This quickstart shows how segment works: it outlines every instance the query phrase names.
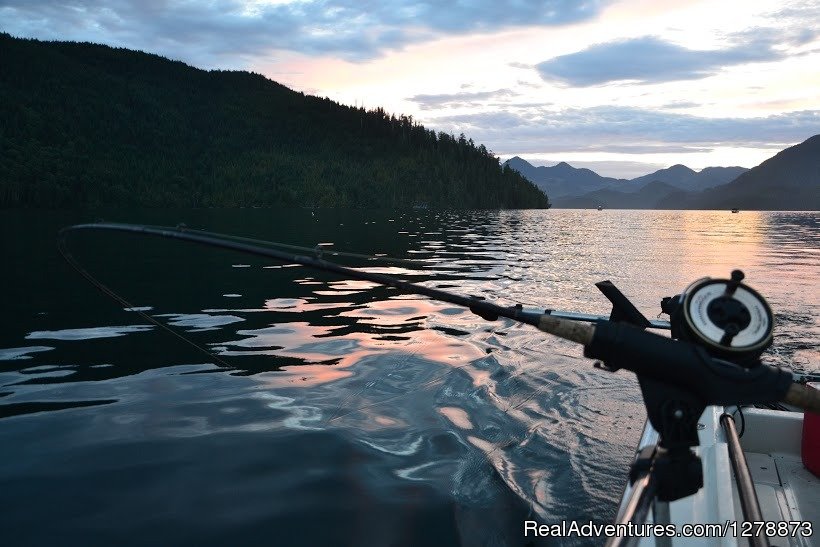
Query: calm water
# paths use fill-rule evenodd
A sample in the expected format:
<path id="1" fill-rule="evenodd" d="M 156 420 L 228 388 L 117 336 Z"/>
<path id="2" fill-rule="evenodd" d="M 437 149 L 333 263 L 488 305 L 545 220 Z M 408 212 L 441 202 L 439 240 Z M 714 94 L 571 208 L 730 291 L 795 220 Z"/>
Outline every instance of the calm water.
<path id="1" fill-rule="evenodd" d="M 732 268 L 743 268 L 750 284 L 767 296 L 776 314 L 776 342 L 766 359 L 808 371 L 820 371 L 819 323 L 820 213 L 651 211 L 369 212 L 244 210 L 80 213 L 0 212 L 3 306 L 0 336 L 0 528 L 8 545 L 524 545 L 523 520 L 612 520 L 644 416 L 634 376 L 596 371 L 577 347 L 507 320 L 491 323 L 453 306 L 306 269 L 179 243 L 112 234 L 77 234 L 70 248 L 85 266 L 129 301 L 225 361 L 219 363 L 100 294 L 62 261 L 53 245 L 58 227 L 95 219 L 188 226 L 297 244 L 412 259 L 395 266 L 345 259 L 344 263 L 504 303 L 608 314 L 607 302 L 592 285 L 603 278 L 613 280 L 649 318 L 658 314 L 660 298 L 677 293 L 699 276 L 726 276 Z"/>

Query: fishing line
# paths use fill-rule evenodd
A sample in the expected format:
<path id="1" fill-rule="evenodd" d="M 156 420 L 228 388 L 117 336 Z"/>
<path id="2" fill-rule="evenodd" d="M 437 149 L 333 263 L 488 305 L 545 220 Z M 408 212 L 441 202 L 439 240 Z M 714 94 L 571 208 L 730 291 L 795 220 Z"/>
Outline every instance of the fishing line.
<path id="1" fill-rule="evenodd" d="M 613 337 L 623 329 L 608 322 L 606 317 L 571 312 L 543 311 L 525 311 L 521 305 L 505 307 L 486 301 L 481 297 L 463 296 L 419 284 L 401 280 L 392 276 L 345 267 L 321 258 L 295 254 L 272 248 L 273 242 L 251 243 L 251 238 L 230 239 L 234 237 L 210 232 L 188 231 L 185 227 L 165 228 L 125 224 L 102 223 L 78 225 L 63 229 L 61 234 L 67 231 L 87 229 L 118 231 L 181 240 L 270 258 L 289 264 L 293 263 L 351 278 L 371 282 L 407 293 L 420 295 L 466 308 L 486 320 L 493 321 L 503 317 L 534 326 L 543 331 L 590 348 L 594 337 L 597 341 L 590 356 L 612 358 L 622 361 L 619 366 L 640 374 L 651 370 L 664 380 L 673 375 L 672 371 L 649 369 L 642 350 L 636 349 L 643 343 L 666 356 L 674 354 L 679 366 L 696 367 L 700 372 L 702 363 L 687 353 L 682 355 L 674 344 L 669 345 L 662 336 L 637 334 L 642 330 L 627 330 L 617 336 L 626 336 L 637 361 L 625 361 L 621 338 L 616 344 Z M 605 288 L 603 283 L 596 284 L 615 305 L 613 312 L 635 315 L 650 328 L 670 328 L 669 322 L 646 320 L 617 289 Z M 795 399 L 804 396 L 803 390 L 793 389 L 789 398 Z M 721 280 L 707 280 L 701 284 L 723 283 Z M 448 372 L 424 384 L 440 380 Z M 596 326 L 588 326 L 582 322 L 594 322 Z M 599 330 L 605 333 L 595 338 Z M 736 280 L 727 283 L 740 283 Z"/>
<path id="2" fill-rule="evenodd" d="M 211 232 L 189 229 L 180 223 L 171 233 L 167 227 L 122 225 L 101 223 L 100 224 L 82 225 L 61 230 L 58 239 L 58 250 L 67 262 L 79 273 L 94 286 L 124 307 L 134 309 L 140 316 L 226 367 L 232 369 L 236 368 L 218 356 L 140 310 L 96 278 L 79 264 L 67 248 L 66 233 L 72 229 L 97 228 L 147 233 L 155 235 L 169 236 L 200 242 L 228 242 L 233 241 L 241 245 L 248 245 L 283 248 L 318 254 L 317 261 L 326 264 L 321 258 L 320 249 L 284 244 L 257 239 L 238 236 L 228 236 Z M 370 260 L 374 259 L 394 263 L 401 263 L 418 267 L 418 262 L 387 257 L 379 257 L 339 251 L 330 251 L 331 255 Z M 338 414 L 344 402 L 334 411 L 328 422 L 376 405 L 391 401 L 411 392 L 407 392 L 342 413 Z M 299 262 L 304 257 L 284 255 L 271 248 L 268 253 L 259 252 L 258 247 L 255 254 L 273 257 L 286 262 Z M 334 265 L 345 273 L 350 273 L 354 277 L 393 279 L 382 275 L 358 271 Z M 420 385 L 421 388 L 431 385 L 454 371 L 452 369 Z M 418 350 L 414 350 L 403 358 L 402 362 L 406 362 L 416 354 Z M 230 245 L 221 245 L 231 249 L 236 249 Z M 427 291 L 439 293 L 435 288 Z M 415 286 L 405 282 L 398 282 L 410 286 Z"/>
<path id="3" fill-rule="evenodd" d="M 655 452 L 643 482 L 650 485 L 648 496 L 633 498 L 618 523 L 635 520 L 635 515 L 645 515 L 652 498 L 671 501 L 696 493 L 702 486 L 703 481 L 688 481 L 695 467 L 702 470 L 701 461 L 690 447 L 699 445 L 695 421 L 677 423 L 670 417 L 698 416 L 708 404 L 786 401 L 806 410 L 820 411 L 820 394 L 795 382 L 791 373 L 762 363 L 758 357 L 772 342 L 772 313 L 764 298 L 741 282 L 744 276 L 740 270 L 732 271 L 731 280 L 704 278 L 689 286 L 685 292 L 662 300 L 662 309 L 670 314 L 673 339 L 646 332 L 646 327 L 663 328 L 646 319 L 614 285 L 607 281 L 595 284 L 614 305 L 609 321 L 571 312 L 553 315 L 551 311 L 525 312 L 521 306 L 504 307 L 482 300 L 458 295 L 401 280 L 388 275 L 356 270 L 323 260 L 318 249 L 316 257 L 292 254 L 246 241 L 229 239 L 219 234 L 206 234 L 122 224 L 75 225 L 61 231 L 60 238 L 67 230 L 90 229 L 114 230 L 183 240 L 298 264 L 462 306 L 490 322 L 503 317 L 534 326 L 543 331 L 584 346 L 584 356 L 602 360 L 604 369 L 614 372 L 622 367 L 651 382 L 641 382 L 643 401 L 651 423 L 659 425 L 660 446 L 686 450 L 670 459 L 664 450 Z M 732 346 L 733 338 L 749 324 L 739 325 L 741 312 L 752 315 L 747 306 L 765 312 L 759 322 L 768 328 L 751 342 Z M 62 255 L 86 278 L 106 294 L 131 307 L 129 303 L 98 281 L 74 261 L 62 240 L 58 243 Z M 698 302 L 721 310 L 731 318 L 727 323 L 706 313 L 689 317 L 693 295 L 703 296 Z M 504 440 L 492 443 L 488 456 L 521 443 L 521 435 L 513 433 Z M 150 321 L 213 357 L 210 353 L 144 314 Z M 546 421 L 541 421 L 523 434 L 523 440 L 535 435 Z M 673 469 L 660 478 L 648 474 L 652 469 Z M 408 391 L 353 411 L 357 411 L 407 395 Z M 420 384 L 422 388 L 439 381 L 453 370 Z M 502 470 L 489 458 L 503 480 L 510 476 L 508 470 Z M 583 324 L 579 321 L 593 321 L 595 325 Z M 657 492 L 654 487 L 656 480 L 660 482 Z M 472 360 L 456 369 L 473 364 Z M 736 293 L 744 298 L 733 298 Z"/>
<path id="4" fill-rule="evenodd" d="M 149 235 L 192 242 L 212 247 L 222 248 L 274 259 L 288 263 L 294 263 L 356 279 L 369 281 L 408 293 L 421 295 L 467 308 L 485 319 L 494 320 L 501 316 L 535 326 L 543 330 L 545 326 L 542 321 L 543 313 L 524 311 L 521 306 L 504 307 L 473 297 L 463 296 L 405 281 L 388 275 L 358 270 L 310 256 L 293 254 L 259 245 L 226 239 L 220 235 L 216 236 L 206 235 L 175 228 L 159 229 L 138 225 L 107 223 L 77 225 L 65 228 L 60 232 L 88 229 L 107 230 Z M 557 320 L 549 324 L 569 327 L 570 323 Z"/>
<path id="5" fill-rule="evenodd" d="M 505 307 L 472 297 L 466 297 L 402 280 L 387 275 L 348 268 L 321 258 L 289 253 L 246 241 L 230 239 L 217 234 L 204 234 L 123 224 L 85 224 L 62 229 L 60 237 L 69 230 L 98 229 L 135 233 L 182 240 L 302 265 L 354 279 L 362 280 L 464 307 L 487 321 L 493 321 L 503 317 L 534 326 L 540 330 L 584 346 L 584 357 L 601 359 L 604 364 L 597 366 L 612 372 L 623 368 L 653 382 L 641 383 L 643 401 L 651 423 L 660 423 L 659 436 L 662 447 L 667 440 L 686 447 L 684 459 L 669 460 L 662 451 L 654 453 L 652 466 L 675 465 L 687 470 L 703 468 L 691 446 L 699 444 L 695 421 L 684 425 L 667 419 L 671 408 L 682 415 L 698 416 L 707 404 L 786 402 L 805 410 L 820 412 L 820 393 L 794 382 L 793 373 L 762 363 L 758 357 L 771 344 L 773 315 L 764 298 L 742 282 L 744 273 L 734 269 L 730 280 L 706 278 L 696 281 L 681 294 L 662 300 L 662 310 L 670 314 L 671 322 L 665 325 L 646 319 L 612 283 L 605 281 L 595 284 L 614 305 L 609 319 L 571 312 L 524 311 L 522 306 Z M 750 343 L 732 346 L 733 338 L 749 324 L 739 325 L 741 312 L 751 315 L 747 305 L 764 312 L 759 321 L 766 329 Z M 677 499 L 698 492 L 700 484 L 686 484 L 687 476 L 678 473 L 663 479 L 662 486 Z M 486 455 L 507 449 L 536 434 L 546 422 L 542 420 L 521 436 L 515 433 L 498 442 L 489 441 L 493 446 Z M 706 314 L 689 315 L 693 295 L 704 296 L 695 302 L 722 310 L 731 319 L 726 323 Z M 61 253 L 86 278 L 106 294 L 133 309 L 131 305 L 78 266 L 60 241 Z M 408 395 L 410 391 L 331 417 L 329 421 Z M 655 491 L 628 506 L 644 514 Z M 146 319 L 214 358 L 210 353 L 144 314 Z M 650 333 L 645 328 L 672 328 L 672 339 Z M 449 370 L 421 384 L 421 388 L 433 385 L 453 371 Z M 633 517 L 620 516 L 619 522 L 632 519 Z M 648 474 L 642 481 L 652 484 Z M 456 369 L 472 365 L 471 360 Z M 689 395 L 680 397 L 681 389 Z M 671 399 L 677 406 L 668 406 Z"/>
<path id="6" fill-rule="evenodd" d="M 57 240 L 57 248 L 59 252 L 69 265 L 90 283 L 104 294 L 112 299 L 124 307 L 138 313 L 142 318 L 177 338 L 229 369 L 233 369 L 237 368 L 228 363 L 217 355 L 184 336 L 132 304 L 109 287 L 102 283 L 89 272 L 76 260 L 68 249 L 65 235 L 65 231 L 60 231 Z"/>
<path id="7" fill-rule="evenodd" d="M 271 247 L 275 246 L 319 254 L 320 250 L 237 236 L 228 236 L 216 233 L 190 229 L 181 224 L 175 228 L 109 223 L 79 225 L 65 228 L 60 232 L 62 251 L 69 258 L 63 238 L 68 231 L 88 229 L 120 231 L 183 240 L 275 259 L 287 263 L 294 263 L 338 274 L 350 278 L 370 281 L 385 286 L 392 287 L 406 293 L 418 294 L 467 308 L 488 321 L 504 317 L 535 326 L 543 330 L 541 322 L 544 313 L 524 311 L 522 306 L 502 307 L 488 302 L 479 297 L 465 297 L 422 285 L 399 280 L 391 276 L 348 268 L 326 261 L 319 257 L 291 254 Z M 225 361 L 140 311 L 142 317 L 176 336 L 216 360 L 228 366 Z M 80 273 L 101 290 L 119 302 L 126 302 L 84 270 L 73 260 L 69 260 Z M 343 253 L 347 256 L 369 260 L 374 257 L 353 253 Z M 572 318 L 588 321 L 597 319 L 594 315 L 583 318 L 571 313 Z M 419 265 L 415 262 L 410 262 L 415 268 Z M 341 251 L 331 251 L 341 255 Z"/>
<path id="8" fill-rule="evenodd" d="M 184 224 L 174 228 L 103 223 L 88 225 L 81 225 L 63 229 L 58 240 L 58 248 L 66 260 L 86 279 L 105 294 L 125 307 L 136 308 L 132 304 L 102 283 L 80 265 L 68 251 L 65 238 L 66 232 L 79 229 L 103 229 L 150 234 L 196 242 L 274 258 L 287 263 L 295 262 L 390 286 L 415 294 L 425 294 L 434 298 L 469 307 L 474 311 L 490 309 L 490 313 L 499 311 L 504 315 L 526 315 L 532 324 L 533 317 L 540 316 L 513 308 L 502 308 L 475 298 L 468 298 L 398 280 L 388 276 L 346 268 L 317 258 L 285 254 L 270 247 L 278 247 L 319 254 L 316 249 L 238 236 L 226 236 L 212 232 L 188 229 Z M 235 368 L 211 352 L 138 309 L 140 316 L 229 368 Z M 418 266 L 418 262 L 337 251 L 330 251 L 341 256 L 370 260 L 374 258 L 387 262 L 398 262 Z M 328 420 L 334 420 L 376 405 L 385 403 L 407 394 L 407 392 L 339 414 L 342 403 Z M 423 388 L 439 381 L 457 369 L 470 364 L 466 363 L 437 376 L 418 386 Z M 402 358 L 404 363 L 414 356 L 418 349 Z"/>

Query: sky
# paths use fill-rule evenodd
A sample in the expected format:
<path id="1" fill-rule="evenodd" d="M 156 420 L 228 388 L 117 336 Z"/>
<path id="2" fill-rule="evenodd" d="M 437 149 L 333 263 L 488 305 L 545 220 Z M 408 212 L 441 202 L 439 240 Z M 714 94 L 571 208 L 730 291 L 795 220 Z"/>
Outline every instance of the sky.
<path id="1" fill-rule="evenodd" d="M 517 155 L 537 165 L 551 165 L 563 161 L 609 176 L 630 178 L 679 163 L 698 169 L 710 166 L 755 166 L 782 149 L 820 133 L 820 0 L 541 0 L 0 0 L 0 30 L 16 36 L 52 40 L 88 41 L 160 54 L 201 68 L 251 70 L 295 89 L 341 102 L 406 115 L 434 130 L 466 135 L 504 159 Z"/>

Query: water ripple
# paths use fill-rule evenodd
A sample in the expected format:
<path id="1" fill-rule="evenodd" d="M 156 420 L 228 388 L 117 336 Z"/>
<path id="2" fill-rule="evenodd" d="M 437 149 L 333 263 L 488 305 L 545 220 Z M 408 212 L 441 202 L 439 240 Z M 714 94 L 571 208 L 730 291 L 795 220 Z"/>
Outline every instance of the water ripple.
<path id="1" fill-rule="evenodd" d="M 97 327 L 65 329 L 54 331 L 34 331 L 28 334 L 24 339 L 78 340 L 79 341 L 92 339 L 118 337 L 124 336 L 128 334 L 142 332 L 153 329 L 153 325 L 129 325 L 125 326 Z"/>
<path id="2" fill-rule="evenodd" d="M 229 514 L 239 522 L 253 514 L 270 542 L 291 525 L 324 514 L 323 528 L 304 525 L 311 533 L 289 544 L 333 544 L 336 537 L 358 538 L 361 545 L 396 543 L 383 521 L 415 534 L 416 544 L 519 544 L 521 520 L 534 516 L 545 521 L 612 518 L 645 415 L 634 376 L 594 370 L 577 347 L 506 319 L 489 323 L 463 309 L 368 283 L 314 272 L 302 267 L 250 261 L 176 247 L 162 255 L 161 286 L 124 267 L 116 272 L 152 313 L 224 358 L 232 368 L 189 364 L 190 352 L 149 325 L 89 326 L 115 324 L 102 310 L 20 317 L 21 331 L 3 338 L 0 446 L 13 447 L 0 478 L 20 507 L 47 512 L 60 526 L 59 507 L 77 506 L 107 523 L 130 523 L 135 538 L 162 522 L 195 521 L 203 537 L 229 538 Z M 326 213 L 279 224 L 263 211 L 244 213 L 240 223 L 222 228 L 240 234 L 250 222 L 259 238 L 304 229 L 300 244 L 391 256 L 412 261 L 401 266 L 350 264 L 364 271 L 394 274 L 422 284 L 501 303 L 607 314 L 609 302 L 593 288 L 596 281 L 611 279 L 649 318 L 658 314 L 660 298 L 677 293 L 701 276 L 725 277 L 735 267 L 745 270 L 748 282 L 767 296 L 775 312 L 776 338 L 767 361 L 820 373 L 817 279 L 820 275 L 820 217 L 817 213 L 690 211 L 561 211 Z M 192 507 L 214 490 L 231 497 L 213 519 L 203 519 Z M 67 498 L 78 480 L 91 498 L 109 500 L 108 505 Z M 95 248 L 96 272 L 117 264 Z M 40 490 L 14 481 L 53 476 Z M 77 526 L 96 529 L 102 525 L 75 515 Z M 54 346 L 26 346 L 24 340 L 56 340 Z M 174 537 L 173 526 L 157 526 L 165 539 Z M 368 535 L 345 527 L 359 522 Z M 192 275 L 175 274 L 189 263 Z"/>

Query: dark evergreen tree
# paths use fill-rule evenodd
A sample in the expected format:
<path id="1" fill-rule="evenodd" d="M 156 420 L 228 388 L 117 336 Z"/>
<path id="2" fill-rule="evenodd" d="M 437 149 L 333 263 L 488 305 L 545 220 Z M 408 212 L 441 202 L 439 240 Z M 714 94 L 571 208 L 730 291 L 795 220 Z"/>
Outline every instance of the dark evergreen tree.
<path id="1" fill-rule="evenodd" d="M 293 91 L 255 73 L 201 70 L 156 55 L 93 44 L 28 40 L 0 34 L 0 207 L 67 207 L 113 205 L 146 206 L 273 206 L 400 207 L 418 204 L 446 208 L 549 208 L 549 200 L 540 190 L 512 169 L 502 169 L 496 156 L 470 139 L 429 131 L 408 116 L 391 116 L 381 108 L 368 111 Z"/>

